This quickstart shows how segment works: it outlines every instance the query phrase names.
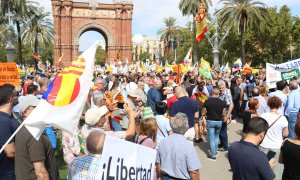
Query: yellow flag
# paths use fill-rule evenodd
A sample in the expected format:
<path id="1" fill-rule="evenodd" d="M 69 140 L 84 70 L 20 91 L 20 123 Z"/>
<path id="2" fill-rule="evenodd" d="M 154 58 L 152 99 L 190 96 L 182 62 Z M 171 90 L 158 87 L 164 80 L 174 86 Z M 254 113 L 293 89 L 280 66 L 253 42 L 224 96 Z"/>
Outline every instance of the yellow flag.
<path id="1" fill-rule="evenodd" d="M 208 62 L 203 59 L 201 59 L 201 68 L 206 70 L 210 71 L 211 69 L 210 63 Z"/>

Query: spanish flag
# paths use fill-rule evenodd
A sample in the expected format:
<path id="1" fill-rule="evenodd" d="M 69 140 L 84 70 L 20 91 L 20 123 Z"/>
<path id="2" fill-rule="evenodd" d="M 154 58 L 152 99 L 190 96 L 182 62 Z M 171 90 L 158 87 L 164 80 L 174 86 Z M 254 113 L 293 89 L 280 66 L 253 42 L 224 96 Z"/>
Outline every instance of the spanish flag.
<path id="1" fill-rule="evenodd" d="M 206 32 L 207 32 L 208 28 L 206 21 L 206 13 L 205 6 L 203 2 L 201 2 L 199 10 L 199 12 L 196 17 L 195 20 L 198 24 L 197 33 L 196 31 L 196 36 L 197 42 L 199 42 L 203 39 Z"/>

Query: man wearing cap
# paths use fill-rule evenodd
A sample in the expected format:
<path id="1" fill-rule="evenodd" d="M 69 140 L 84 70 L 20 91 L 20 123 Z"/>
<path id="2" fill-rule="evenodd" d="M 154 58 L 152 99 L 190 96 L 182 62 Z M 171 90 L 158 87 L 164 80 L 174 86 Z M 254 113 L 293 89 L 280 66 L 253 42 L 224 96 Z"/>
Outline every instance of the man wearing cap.
<path id="1" fill-rule="evenodd" d="M 17 163 L 15 164 L 16 178 L 19 179 L 50 179 L 57 180 L 59 177 L 58 169 L 57 169 L 55 157 L 50 141 L 45 131 L 37 141 L 27 129 L 24 125 L 17 134 L 16 137 L 16 149 L 15 160 Z M 25 120 L 39 103 L 38 99 L 31 98 L 24 101 L 20 102 L 21 112 Z"/>
<path id="2" fill-rule="evenodd" d="M 142 107 L 142 103 L 139 96 L 137 94 L 137 89 L 133 90 L 132 89 L 128 91 L 127 92 L 127 102 L 126 102 L 133 110 L 137 110 L 140 107 Z M 127 115 L 122 117 L 122 120 L 121 124 L 123 129 L 127 129 L 128 128 L 129 120 L 129 116 Z"/>
<path id="3" fill-rule="evenodd" d="M 0 86 L 0 149 L 3 146 L 15 131 L 18 127 L 18 122 L 13 119 L 12 118 L 12 110 L 15 105 L 18 104 L 18 98 L 17 93 L 14 86 L 13 86 L 9 84 L 5 84 L 5 85 Z M 13 139 L 4 149 L 4 150 L 0 155 L 0 180 L 12 180 L 16 179 L 15 174 L 14 165 L 15 147 L 15 143 Z"/>
<path id="4" fill-rule="evenodd" d="M 85 116 L 85 120 L 86 124 L 82 127 L 81 133 L 83 137 L 84 142 L 86 145 L 86 140 L 90 132 L 97 130 L 101 131 L 107 135 L 110 135 L 117 138 L 124 139 L 128 139 L 132 137 L 135 133 L 135 119 L 140 112 L 138 111 L 134 111 L 129 105 L 125 104 L 124 109 L 129 116 L 129 122 L 128 129 L 125 131 L 118 131 L 116 132 L 108 130 L 108 128 L 104 127 L 106 120 L 107 122 L 107 118 L 106 116 L 108 112 L 108 110 L 106 106 L 102 106 L 101 108 L 96 108 L 90 109 L 86 112 Z"/>

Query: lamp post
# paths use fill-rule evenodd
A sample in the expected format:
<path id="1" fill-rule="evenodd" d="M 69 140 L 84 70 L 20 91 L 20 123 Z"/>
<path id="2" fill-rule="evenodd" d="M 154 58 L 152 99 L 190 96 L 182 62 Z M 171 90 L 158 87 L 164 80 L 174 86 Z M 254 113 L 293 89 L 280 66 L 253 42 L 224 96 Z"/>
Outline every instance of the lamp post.
<path id="1" fill-rule="evenodd" d="M 205 35 L 207 38 L 213 49 L 213 57 L 214 65 L 219 66 L 219 58 L 221 45 L 222 45 L 226 37 L 227 37 L 230 30 L 231 29 L 227 29 L 227 30 L 223 36 L 224 37 L 220 38 L 220 32 L 219 34 L 220 27 L 217 20 L 217 16 L 214 24 L 215 28 L 215 31 L 212 37 L 209 37 L 209 33 L 205 33 Z"/>
<path id="2" fill-rule="evenodd" d="M 143 43 L 144 39 L 142 35 L 140 34 L 136 34 L 132 39 L 133 42 L 136 46 L 136 60 L 137 62 L 139 58 L 138 57 L 138 47 Z"/>
<path id="3" fill-rule="evenodd" d="M 11 19 L 13 16 L 13 15 L 10 11 L 8 14 L 9 25 L 8 32 L 8 37 L 7 44 L 5 48 L 5 49 L 7 53 L 7 62 L 14 62 L 15 52 L 15 48 L 12 43 L 11 40 L 12 42 L 12 34 L 11 30 L 12 26 L 11 26 L 12 24 Z"/>

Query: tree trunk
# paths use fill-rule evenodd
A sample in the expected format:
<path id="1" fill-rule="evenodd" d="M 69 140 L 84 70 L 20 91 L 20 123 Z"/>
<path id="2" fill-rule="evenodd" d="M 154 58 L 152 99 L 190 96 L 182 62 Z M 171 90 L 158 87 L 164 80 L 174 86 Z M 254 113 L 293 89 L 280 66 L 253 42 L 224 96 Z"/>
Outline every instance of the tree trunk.
<path id="1" fill-rule="evenodd" d="M 244 30 L 245 29 L 241 28 L 241 57 L 242 65 L 243 67 L 246 63 L 245 56 L 245 43 L 244 34 Z"/>
<path id="2" fill-rule="evenodd" d="M 18 62 L 19 64 L 23 64 L 22 55 L 22 44 L 21 33 L 20 22 L 18 21 L 16 21 L 16 24 L 18 36 Z"/>
<path id="3" fill-rule="evenodd" d="M 34 45 L 34 49 L 35 53 L 39 54 L 38 53 L 38 37 L 36 32 L 36 35 Z"/>
<path id="4" fill-rule="evenodd" d="M 198 61 L 198 56 L 197 52 L 198 54 L 197 47 L 197 42 L 196 40 L 197 36 L 196 38 L 197 34 L 197 25 L 194 19 L 195 19 L 195 16 L 193 16 L 193 38 L 194 36 L 193 41 L 193 47 L 192 60 L 195 64 L 196 61 Z"/>

